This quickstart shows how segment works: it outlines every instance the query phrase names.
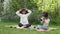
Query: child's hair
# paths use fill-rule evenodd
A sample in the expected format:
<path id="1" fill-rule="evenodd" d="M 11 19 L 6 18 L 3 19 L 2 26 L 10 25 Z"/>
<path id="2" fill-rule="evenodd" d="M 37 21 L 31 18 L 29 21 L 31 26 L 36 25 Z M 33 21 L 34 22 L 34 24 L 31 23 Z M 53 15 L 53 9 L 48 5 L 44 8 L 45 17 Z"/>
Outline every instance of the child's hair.
<path id="1" fill-rule="evenodd" d="M 44 17 L 48 17 L 48 12 L 44 12 L 43 15 Z"/>
<path id="2" fill-rule="evenodd" d="M 21 9 L 20 13 L 23 14 L 22 12 L 25 11 L 26 13 L 25 14 L 29 13 L 27 12 L 29 11 L 25 9 Z"/>

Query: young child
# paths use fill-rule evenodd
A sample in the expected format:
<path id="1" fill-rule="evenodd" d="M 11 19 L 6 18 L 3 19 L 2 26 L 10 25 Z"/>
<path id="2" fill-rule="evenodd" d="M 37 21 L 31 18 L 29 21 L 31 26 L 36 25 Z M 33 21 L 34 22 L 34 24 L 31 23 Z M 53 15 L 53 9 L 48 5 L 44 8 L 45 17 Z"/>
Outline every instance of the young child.
<path id="1" fill-rule="evenodd" d="M 31 26 L 28 21 L 28 17 L 31 13 L 31 10 L 26 9 L 22 9 L 16 12 L 16 13 L 20 18 L 20 20 L 19 27 L 23 28 L 24 25 L 24 28 L 29 28 Z"/>
<path id="2" fill-rule="evenodd" d="M 46 12 L 44 12 L 43 15 L 42 19 L 41 17 L 41 22 L 43 25 L 44 26 L 38 25 L 37 28 L 39 30 L 44 31 L 48 30 L 48 27 L 50 20 L 48 17 L 48 13 Z"/>

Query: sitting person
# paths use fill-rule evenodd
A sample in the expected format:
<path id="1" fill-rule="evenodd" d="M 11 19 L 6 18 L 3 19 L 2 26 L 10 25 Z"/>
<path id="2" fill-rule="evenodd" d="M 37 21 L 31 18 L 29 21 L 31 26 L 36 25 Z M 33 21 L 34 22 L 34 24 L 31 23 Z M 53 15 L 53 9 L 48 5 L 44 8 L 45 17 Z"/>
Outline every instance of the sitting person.
<path id="1" fill-rule="evenodd" d="M 36 30 L 40 30 L 44 31 L 48 30 L 49 27 L 48 27 L 50 20 L 48 17 L 48 13 L 46 12 L 45 11 L 42 18 L 41 19 L 41 24 L 42 22 L 43 26 L 42 25 L 38 25 L 36 28 L 38 29 Z"/>
<path id="2" fill-rule="evenodd" d="M 20 22 L 18 26 L 22 28 L 24 27 L 25 28 L 29 28 L 31 26 L 28 21 L 28 17 L 31 13 L 31 10 L 26 9 L 22 9 L 16 12 L 16 13 L 20 18 Z"/>

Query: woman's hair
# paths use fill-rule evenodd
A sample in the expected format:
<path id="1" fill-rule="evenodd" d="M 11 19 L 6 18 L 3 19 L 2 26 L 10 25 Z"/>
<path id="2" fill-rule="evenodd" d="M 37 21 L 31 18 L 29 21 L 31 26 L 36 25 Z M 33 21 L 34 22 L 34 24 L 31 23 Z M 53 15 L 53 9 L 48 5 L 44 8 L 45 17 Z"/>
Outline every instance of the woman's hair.
<path id="1" fill-rule="evenodd" d="M 48 17 L 48 12 L 44 12 L 43 15 L 44 17 Z"/>
<path id="2" fill-rule="evenodd" d="M 25 14 L 29 13 L 27 12 L 29 11 L 25 9 L 21 9 L 20 12 L 22 15 L 23 13 L 21 12 L 25 11 L 26 13 Z"/>

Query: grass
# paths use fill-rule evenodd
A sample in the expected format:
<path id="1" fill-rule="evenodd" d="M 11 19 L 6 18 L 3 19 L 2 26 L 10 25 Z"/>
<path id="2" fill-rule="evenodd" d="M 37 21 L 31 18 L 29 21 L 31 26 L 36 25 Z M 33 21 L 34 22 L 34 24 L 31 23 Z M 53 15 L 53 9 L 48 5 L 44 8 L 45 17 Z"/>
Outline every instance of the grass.
<path id="1" fill-rule="evenodd" d="M 9 25 L 15 25 L 19 23 L 11 22 L 0 22 L 0 34 L 60 34 L 60 29 L 58 30 L 47 32 L 41 32 L 30 30 L 25 30 L 21 29 L 11 28 L 4 27 L 4 26 Z M 54 25 L 50 25 L 50 27 L 53 27 L 60 28 L 59 24 L 58 26 Z"/>

